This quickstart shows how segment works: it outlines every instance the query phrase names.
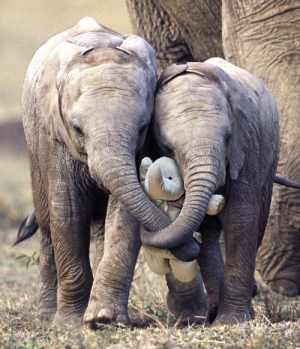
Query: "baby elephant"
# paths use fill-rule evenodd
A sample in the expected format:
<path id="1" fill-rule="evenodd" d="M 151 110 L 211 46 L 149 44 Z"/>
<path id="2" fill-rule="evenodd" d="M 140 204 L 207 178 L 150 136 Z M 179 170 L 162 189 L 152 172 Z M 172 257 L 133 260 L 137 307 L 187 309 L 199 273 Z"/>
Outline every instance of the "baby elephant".
<path id="1" fill-rule="evenodd" d="M 38 223 L 41 233 L 40 272 L 42 283 L 38 306 L 38 314 L 41 318 L 52 319 L 61 324 L 67 324 L 83 320 L 92 326 L 102 322 L 118 322 L 128 324 L 127 302 L 136 260 L 140 248 L 139 219 L 150 229 L 158 228 L 156 221 L 166 227 L 169 223 L 168 218 L 150 201 L 141 188 L 137 175 L 135 158 L 143 144 L 153 110 L 154 94 L 156 86 L 156 67 L 153 49 L 143 38 L 132 35 L 123 36 L 100 25 L 93 18 L 83 18 L 77 24 L 47 41 L 35 54 L 28 68 L 22 95 L 23 121 L 29 153 L 35 211 L 30 216 L 24 227 L 34 233 Z M 90 230 L 95 234 L 97 245 L 96 262 L 94 266 L 94 281 L 89 261 L 89 246 Z M 151 222 L 145 222 L 145 217 L 149 217 L 151 211 Z M 137 200 L 141 206 L 136 207 Z"/>
<path id="2" fill-rule="evenodd" d="M 142 231 L 142 242 L 151 247 L 167 249 L 179 245 L 192 236 L 194 231 L 201 231 L 202 239 L 201 253 L 198 260 L 212 309 L 216 312 L 216 323 L 229 324 L 251 320 L 254 315 L 251 303 L 252 289 L 256 253 L 264 234 L 269 212 L 273 186 L 279 155 L 279 136 L 278 115 L 275 100 L 266 86 L 254 75 L 219 58 L 213 58 L 203 63 L 190 63 L 183 65 L 172 65 L 163 72 L 158 82 L 153 123 L 153 135 L 161 150 L 161 155 L 173 158 L 178 166 L 182 175 L 186 194 L 183 207 L 177 219 L 165 229 L 154 232 Z M 216 193 L 224 196 L 226 204 L 223 210 L 216 216 L 205 215 L 210 198 Z M 198 314 L 193 313 L 197 305 L 198 299 L 194 285 L 185 294 L 185 310 L 189 307 L 191 319 Z M 170 308 L 177 317 L 182 311 L 179 295 L 174 291 L 169 298 Z M 226 244 L 226 260 L 224 268 L 218 242 L 220 229 L 224 229 Z"/>

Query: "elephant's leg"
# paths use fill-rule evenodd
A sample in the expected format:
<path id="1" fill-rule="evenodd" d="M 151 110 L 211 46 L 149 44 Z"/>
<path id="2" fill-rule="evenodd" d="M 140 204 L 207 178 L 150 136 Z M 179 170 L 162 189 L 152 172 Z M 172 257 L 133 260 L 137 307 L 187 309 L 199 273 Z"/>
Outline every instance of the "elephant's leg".
<path id="1" fill-rule="evenodd" d="M 52 320 L 57 310 L 57 273 L 54 255 L 54 251 L 50 234 L 50 229 L 40 228 L 41 234 L 42 235 L 40 247 L 40 261 L 39 265 L 40 271 L 40 275 L 42 283 L 39 296 L 38 309 L 38 318 L 42 320 Z"/>
<path id="2" fill-rule="evenodd" d="M 84 320 L 88 327 L 94 328 L 97 324 L 106 323 L 121 323 L 125 325 L 129 325 L 129 320 L 127 308 L 129 294 L 135 266 L 140 247 L 139 222 L 130 215 L 123 207 L 117 199 L 110 195 L 106 220 L 105 223 L 105 232 L 104 253 L 99 265 L 95 276 L 90 298 L 89 303 L 84 316 Z"/>
<path id="3" fill-rule="evenodd" d="M 63 215 L 56 216 L 52 212 L 51 219 L 51 232 L 55 255 L 55 259 L 57 268 L 58 282 L 58 298 L 57 311 L 54 320 L 56 323 L 63 324 L 81 323 L 83 314 L 87 305 L 93 280 L 92 273 L 89 261 L 89 250 L 90 228 L 87 213 L 85 217 L 81 216 L 79 210 L 71 213 L 64 209 Z M 72 217 L 69 222 L 65 217 Z"/>
<path id="4" fill-rule="evenodd" d="M 221 228 L 218 218 L 206 215 L 200 228 L 202 240 L 200 256 L 198 258 L 198 262 L 200 266 L 200 270 L 205 286 L 210 304 L 209 322 L 212 322 L 215 318 L 217 314 L 219 299 L 219 292 L 224 270 L 224 263 L 220 248 L 219 240 Z"/>
<path id="5" fill-rule="evenodd" d="M 89 260 L 90 226 L 92 214 L 93 193 L 95 189 L 92 183 L 87 183 L 88 174 L 83 172 L 87 170 L 81 164 L 66 156 L 60 163 L 61 155 L 57 158 L 52 159 L 48 177 L 55 178 L 55 180 L 49 180 L 49 204 L 51 235 L 53 245 L 58 278 L 57 311 L 54 318 L 55 322 L 63 325 L 67 324 L 80 323 L 88 302 L 93 280 L 91 268 Z M 85 182 L 80 181 L 83 177 Z M 79 172 L 80 176 L 76 176 Z"/>
<path id="6" fill-rule="evenodd" d="M 104 253 L 104 244 L 105 224 L 105 220 L 97 219 L 98 220 L 93 220 L 91 224 L 91 231 L 94 237 L 95 245 L 95 254 L 93 260 L 93 274 L 95 277 L 98 267 L 99 263 L 100 263 Z"/>
<path id="7" fill-rule="evenodd" d="M 181 282 L 175 278 L 172 273 L 167 273 L 166 278 L 167 284 L 169 291 L 167 295 L 167 303 L 168 307 L 171 312 L 176 318 L 180 318 L 180 322 L 187 324 L 198 323 L 202 323 L 206 321 L 208 316 L 209 308 L 209 303 L 206 295 L 203 288 L 203 283 L 202 278 L 199 272 L 194 279 L 190 282 L 186 283 Z"/>
<path id="8" fill-rule="evenodd" d="M 223 213 L 222 224 L 224 228 L 225 234 L 226 257 L 223 277 L 220 289 L 219 304 L 217 316 L 215 323 L 224 324 L 235 324 L 239 322 L 249 321 L 254 318 L 254 313 L 251 302 L 252 296 L 256 253 L 260 226 L 259 215 L 260 217 L 260 207 L 259 192 L 252 188 L 252 194 L 242 185 L 237 185 L 231 190 L 231 194 Z M 247 197 L 247 202 L 244 201 Z"/>
<path id="9" fill-rule="evenodd" d="M 33 198 L 36 215 L 41 235 L 40 252 L 40 261 L 39 265 L 41 281 L 42 285 L 39 293 L 38 310 L 38 317 L 42 320 L 52 320 L 57 310 L 57 273 L 52 242 L 50 233 L 49 214 L 47 201 L 39 166 L 38 165 L 38 161 L 30 151 L 29 153 L 31 170 L 31 174 L 33 193 Z"/>
<path id="10" fill-rule="evenodd" d="M 101 197 L 98 197 L 97 204 L 95 208 L 95 212 L 92 219 L 91 224 L 91 231 L 94 237 L 95 245 L 95 253 L 93 261 L 93 274 L 95 277 L 96 271 L 97 273 L 98 266 L 103 256 L 104 252 L 104 244 L 105 224 L 105 220 L 107 211 L 108 199 L 107 195 L 102 194 Z"/>

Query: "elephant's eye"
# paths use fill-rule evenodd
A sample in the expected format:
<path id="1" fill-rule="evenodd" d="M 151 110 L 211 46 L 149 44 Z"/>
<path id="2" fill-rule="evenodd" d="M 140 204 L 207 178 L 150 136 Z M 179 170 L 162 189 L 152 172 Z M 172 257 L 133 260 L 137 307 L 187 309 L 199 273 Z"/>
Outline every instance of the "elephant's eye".
<path id="1" fill-rule="evenodd" d="M 139 131 L 139 137 L 142 137 L 145 133 L 147 129 L 148 125 L 147 121 L 144 121 L 141 126 L 140 130 Z"/>
<path id="2" fill-rule="evenodd" d="M 225 137 L 225 144 L 228 145 L 229 145 L 230 142 L 232 137 L 232 133 L 231 130 L 228 130 Z"/>
<path id="3" fill-rule="evenodd" d="M 83 131 L 81 126 L 78 121 L 73 121 L 72 126 L 72 128 L 79 136 L 83 136 Z"/>
<path id="4" fill-rule="evenodd" d="M 168 143 L 164 141 L 163 142 L 161 147 L 164 155 L 173 159 L 175 155 L 172 146 Z"/>

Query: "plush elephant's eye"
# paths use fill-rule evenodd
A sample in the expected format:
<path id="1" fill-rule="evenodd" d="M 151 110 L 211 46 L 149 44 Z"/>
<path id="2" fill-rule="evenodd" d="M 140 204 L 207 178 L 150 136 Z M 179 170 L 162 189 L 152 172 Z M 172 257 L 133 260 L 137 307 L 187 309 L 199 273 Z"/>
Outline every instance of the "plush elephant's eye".
<path id="1" fill-rule="evenodd" d="M 83 131 L 81 126 L 77 121 L 73 121 L 72 125 L 72 129 L 79 135 L 81 136 L 83 135 Z"/>

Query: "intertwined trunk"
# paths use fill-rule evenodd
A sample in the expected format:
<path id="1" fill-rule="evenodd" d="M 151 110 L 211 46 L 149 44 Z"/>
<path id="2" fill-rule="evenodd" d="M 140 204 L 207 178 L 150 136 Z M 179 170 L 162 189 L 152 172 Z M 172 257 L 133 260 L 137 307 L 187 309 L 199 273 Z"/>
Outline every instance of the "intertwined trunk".
<path id="1" fill-rule="evenodd" d="M 127 210 L 147 228 L 154 231 L 165 228 L 170 222 L 166 215 L 159 210 L 146 195 L 140 185 L 137 176 L 136 166 L 134 152 L 130 150 L 132 146 L 128 143 L 122 143 L 109 146 L 103 146 L 103 142 L 92 146 L 88 156 L 90 173 L 98 185 L 103 186 L 111 192 L 123 205 L 126 210 Z M 106 143 L 114 143 L 108 139 Z"/>

